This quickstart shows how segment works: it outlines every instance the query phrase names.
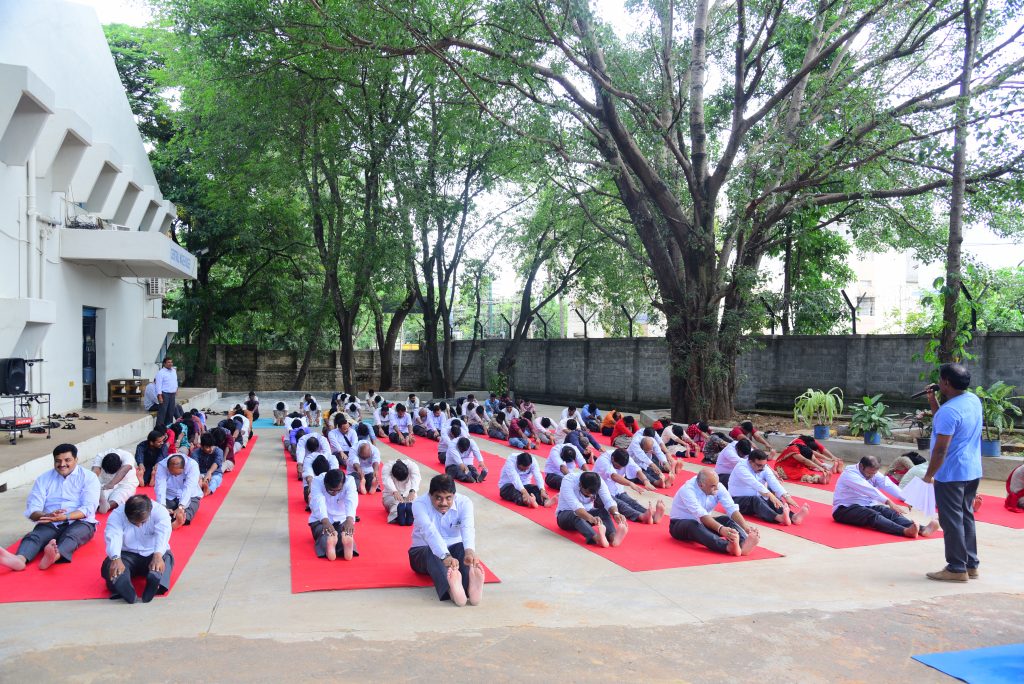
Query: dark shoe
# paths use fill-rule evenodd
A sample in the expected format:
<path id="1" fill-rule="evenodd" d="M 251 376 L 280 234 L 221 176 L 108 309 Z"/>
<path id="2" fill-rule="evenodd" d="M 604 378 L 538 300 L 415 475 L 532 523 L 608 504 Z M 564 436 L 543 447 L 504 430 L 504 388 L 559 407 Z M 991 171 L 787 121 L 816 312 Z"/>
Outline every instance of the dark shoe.
<path id="1" fill-rule="evenodd" d="M 968 572 L 961 573 L 949 571 L 947 567 L 939 571 L 926 573 L 927 578 L 938 581 L 953 582 L 967 582 L 969 577 Z"/>

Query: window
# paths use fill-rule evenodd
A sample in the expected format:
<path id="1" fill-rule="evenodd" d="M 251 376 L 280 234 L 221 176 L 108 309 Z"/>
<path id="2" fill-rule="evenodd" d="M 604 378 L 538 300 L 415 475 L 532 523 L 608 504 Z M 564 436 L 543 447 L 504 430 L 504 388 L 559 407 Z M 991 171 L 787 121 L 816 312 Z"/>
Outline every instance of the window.
<path id="1" fill-rule="evenodd" d="M 863 297 L 858 305 L 857 310 L 858 316 L 874 316 L 875 304 L 875 297 Z"/>

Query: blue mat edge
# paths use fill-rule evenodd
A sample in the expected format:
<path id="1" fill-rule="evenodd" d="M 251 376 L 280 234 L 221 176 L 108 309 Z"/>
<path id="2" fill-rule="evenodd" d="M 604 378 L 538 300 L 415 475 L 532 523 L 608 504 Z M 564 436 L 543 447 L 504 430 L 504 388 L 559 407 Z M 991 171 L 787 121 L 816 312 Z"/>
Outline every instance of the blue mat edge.
<path id="1" fill-rule="evenodd" d="M 973 684 L 1001 684 L 1005 682 L 1021 683 L 1024 673 L 1024 642 L 997 646 L 910 656 L 915 660 L 950 677 Z M 976 670 L 978 657 L 990 657 L 996 655 L 996 663 L 1006 659 L 1006 664 L 1013 666 L 1006 676 L 990 670 Z"/>

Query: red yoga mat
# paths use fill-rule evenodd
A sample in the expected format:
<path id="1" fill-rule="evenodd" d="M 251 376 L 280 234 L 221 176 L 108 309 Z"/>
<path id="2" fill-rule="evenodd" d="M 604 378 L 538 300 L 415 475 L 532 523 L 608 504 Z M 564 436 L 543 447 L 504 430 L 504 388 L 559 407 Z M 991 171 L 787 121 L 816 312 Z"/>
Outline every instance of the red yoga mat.
<path id="1" fill-rule="evenodd" d="M 106 598 L 110 595 L 100 574 L 100 567 L 106 556 L 104 536 L 107 514 L 100 514 L 94 537 L 75 552 L 72 562 L 56 564 L 44 572 L 38 569 L 39 555 L 23 572 L 16 572 L 0 567 L 0 603 L 36 601 L 55 601 Z M 257 440 L 256 435 L 248 441 L 247 446 L 235 456 L 235 468 L 224 475 L 222 486 L 210 497 L 204 497 L 193 523 L 173 531 L 170 544 L 175 563 L 171 579 L 172 590 L 245 464 Z M 138 491 L 153 496 L 152 487 L 139 487 Z M 136 578 L 137 590 L 142 591 L 144 578 Z M 16 543 L 8 548 L 13 552 L 18 547 Z"/>
<path id="2" fill-rule="evenodd" d="M 312 535 L 308 524 L 309 514 L 305 509 L 302 482 L 294 477 L 294 464 L 286 450 L 285 455 L 288 492 L 289 541 L 291 564 L 292 594 L 314 591 L 398 587 L 433 587 L 430 577 L 412 572 L 407 559 L 412 528 L 388 524 L 380 493 L 359 495 L 358 514 L 361 520 L 356 524 L 355 541 L 359 556 L 350 561 L 338 560 L 332 562 L 316 557 Z M 485 566 L 486 583 L 495 583 L 501 581 Z"/>
<path id="3" fill-rule="evenodd" d="M 988 495 L 982 495 L 983 504 L 980 510 L 975 513 L 975 521 L 1016 529 L 1024 529 L 1024 513 L 1015 513 L 1008 510 L 1004 507 L 1005 498 Z"/>
<path id="4" fill-rule="evenodd" d="M 602 557 L 632 572 L 696 566 L 781 557 L 778 553 L 758 547 L 749 556 L 737 557 L 714 552 L 696 543 L 676 541 L 668 535 L 668 516 L 658 525 L 630 524 L 627 538 L 621 547 L 606 549 L 585 544 L 580 533 L 561 530 L 556 524 L 554 507 L 530 509 L 500 499 L 497 483 L 505 459 L 489 453 L 482 452 L 490 474 L 484 483 L 466 485 L 488 499 L 528 519 Z M 390 446 L 420 462 L 436 468 L 435 443 L 429 442 L 429 452 L 425 454 L 420 440 L 412 447 Z M 692 477 L 694 473 L 687 473 L 682 477 Z"/>

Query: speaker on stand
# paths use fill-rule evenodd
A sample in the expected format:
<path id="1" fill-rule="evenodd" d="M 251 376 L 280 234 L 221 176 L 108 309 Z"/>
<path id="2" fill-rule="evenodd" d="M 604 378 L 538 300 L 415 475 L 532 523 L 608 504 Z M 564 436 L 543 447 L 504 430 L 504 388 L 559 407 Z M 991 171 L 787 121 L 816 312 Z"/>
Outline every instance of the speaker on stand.
<path id="1" fill-rule="evenodd" d="M 6 358 L 0 360 L 0 395 L 15 395 L 24 394 L 26 390 L 27 375 L 26 370 L 26 360 L 22 358 Z"/>

